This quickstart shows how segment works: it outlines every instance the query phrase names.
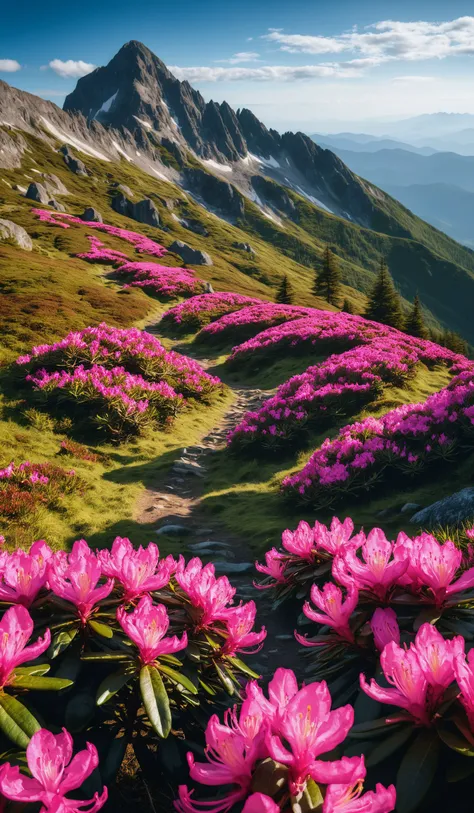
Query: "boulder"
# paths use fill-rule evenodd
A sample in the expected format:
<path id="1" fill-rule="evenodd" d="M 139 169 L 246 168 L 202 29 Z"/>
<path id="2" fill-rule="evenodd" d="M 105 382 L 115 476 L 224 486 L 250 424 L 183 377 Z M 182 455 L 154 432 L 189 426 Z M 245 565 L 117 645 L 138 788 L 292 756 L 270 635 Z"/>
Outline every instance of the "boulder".
<path id="1" fill-rule="evenodd" d="M 117 189 L 127 197 L 129 197 L 133 198 L 134 194 L 130 188 L 126 185 L 122 184 L 118 182 L 113 182 L 112 186 Z"/>
<path id="2" fill-rule="evenodd" d="M 44 205 L 49 205 L 50 196 L 46 188 L 42 184 L 35 182 L 29 184 L 26 193 L 26 198 L 31 199 L 35 201 Z"/>
<path id="3" fill-rule="evenodd" d="M 102 215 L 93 207 L 87 207 L 81 215 L 79 216 L 81 220 L 89 222 L 97 222 L 102 223 L 103 221 Z"/>
<path id="4" fill-rule="evenodd" d="M 47 174 L 43 173 L 42 175 L 43 183 L 46 188 L 51 196 L 56 195 L 64 195 L 69 194 L 69 190 L 57 176 L 53 174 Z"/>
<path id="5" fill-rule="evenodd" d="M 204 225 L 199 220 L 191 218 L 184 218 L 180 221 L 183 227 L 199 235 L 207 237 L 209 233 Z"/>
<path id="6" fill-rule="evenodd" d="M 241 242 L 234 242 L 233 241 L 232 246 L 248 253 L 254 255 L 256 254 L 255 250 L 251 247 L 249 243 Z"/>
<path id="7" fill-rule="evenodd" d="M 16 224 L 9 220 L 0 219 L 0 240 L 8 240 L 14 242 L 19 247 L 27 251 L 31 251 L 33 247 L 33 243 L 30 237 L 24 228 Z"/>
<path id="8" fill-rule="evenodd" d="M 212 209 L 220 210 L 235 219 L 243 216 L 245 211 L 244 197 L 232 184 L 204 170 L 193 168 L 188 168 L 183 174 L 186 185 L 208 205 Z"/>
<path id="9" fill-rule="evenodd" d="M 127 199 L 124 194 L 118 193 L 112 198 L 111 205 L 116 212 L 125 216 L 129 216 L 130 206 L 133 206 L 132 202 Z"/>
<path id="10" fill-rule="evenodd" d="M 64 155 L 64 161 L 69 169 L 74 173 L 79 176 L 87 176 L 88 172 L 86 167 L 82 160 L 76 157 L 67 144 L 64 144 L 59 151 Z"/>
<path id="11" fill-rule="evenodd" d="M 154 203 L 150 199 L 146 198 L 132 205 L 133 214 L 131 216 L 138 222 L 157 227 L 160 227 L 160 219 L 158 211 Z"/>
<path id="12" fill-rule="evenodd" d="M 65 206 L 57 201 L 53 198 L 52 199 L 48 201 L 48 205 L 60 212 L 66 212 L 66 210 Z"/>
<path id="13" fill-rule="evenodd" d="M 400 513 L 405 514 L 410 513 L 408 514 L 412 514 L 423 507 L 420 504 L 411 502 L 407 502 L 402 507 L 401 506 Z"/>
<path id="14" fill-rule="evenodd" d="M 470 521 L 474 520 L 474 487 L 467 487 L 438 501 L 416 513 L 411 518 L 411 522 L 428 529 L 432 529 L 437 527 L 456 526 L 464 522 Z"/>
<path id="15" fill-rule="evenodd" d="M 196 249 L 181 241 L 174 241 L 169 248 L 169 251 L 179 255 L 186 264 L 197 265 L 213 265 L 213 262 L 209 254 L 200 250 Z"/>
<path id="16" fill-rule="evenodd" d="M 205 282 L 204 285 L 204 293 L 210 294 L 215 292 L 214 291 L 212 284 L 209 282 Z"/>

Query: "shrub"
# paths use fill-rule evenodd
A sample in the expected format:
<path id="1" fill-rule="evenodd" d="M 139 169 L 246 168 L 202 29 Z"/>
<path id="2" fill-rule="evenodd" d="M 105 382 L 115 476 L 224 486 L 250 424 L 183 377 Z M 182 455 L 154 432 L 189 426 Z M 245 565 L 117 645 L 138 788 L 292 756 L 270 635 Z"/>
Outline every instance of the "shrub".
<path id="1" fill-rule="evenodd" d="M 156 263 L 146 262 L 128 262 L 117 269 L 117 276 L 130 280 L 124 287 L 125 289 L 137 287 L 144 289 L 147 293 L 154 294 L 160 298 L 167 299 L 182 296 L 187 297 L 201 294 L 204 289 L 204 281 L 195 276 L 194 270 L 177 267 L 162 266 Z"/>
<path id="2" fill-rule="evenodd" d="M 164 327 L 172 327 L 184 332 L 193 332 L 228 313 L 232 313 L 248 306 L 261 304 L 261 300 L 234 293 L 221 293 L 203 294 L 192 298 L 175 306 L 163 315 L 161 323 Z"/>
<path id="3" fill-rule="evenodd" d="M 74 470 L 67 471 L 62 468 L 49 463 L 43 463 L 37 464 L 26 461 L 17 465 L 13 462 L 4 468 L 0 470 L 0 517 L 7 519 L 22 519 L 33 513 L 41 504 L 51 508 L 58 508 L 64 496 L 75 491 L 81 492 L 85 488 L 85 484 L 76 474 Z"/>

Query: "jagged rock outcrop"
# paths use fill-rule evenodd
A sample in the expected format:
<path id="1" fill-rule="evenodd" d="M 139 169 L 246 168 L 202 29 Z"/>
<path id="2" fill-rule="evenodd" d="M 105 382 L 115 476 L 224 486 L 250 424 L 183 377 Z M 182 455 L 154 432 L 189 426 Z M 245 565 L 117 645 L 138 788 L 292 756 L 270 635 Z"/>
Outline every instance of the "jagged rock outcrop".
<path id="1" fill-rule="evenodd" d="M 205 237 L 208 236 L 209 233 L 205 226 L 198 219 L 190 218 L 181 218 L 180 221 L 181 225 L 188 230 Z"/>
<path id="2" fill-rule="evenodd" d="M 11 133 L 7 130 L 0 127 L 0 168 L 5 169 L 15 169 L 21 167 L 22 157 L 24 152 L 27 147 L 27 143 L 20 133 Z"/>
<path id="3" fill-rule="evenodd" d="M 41 184 L 36 182 L 31 182 L 28 187 L 25 196 L 29 199 L 33 200 L 44 205 L 49 205 L 50 196 L 45 186 Z"/>
<path id="4" fill-rule="evenodd" d="M 65 195 L 69 194 L 69 191 L 63 182 L 56 175 L 51 173 L 47 174 L 43 173 L 41 177 L 42 177 L 42 182 L 50 194 L 51 195 Z"/>
<path id="5" fill-rule="evenodd" d="M 91 222 L 98 222 L 102 223 L 103 221 L 102 215 L 93 207 L 87 207 L 84 211 L 79 217 L 84 221 Z"/>
<path id="6" fill-rule="evenodd" d="M 83 161 L 76 156 L 72 151 L 68 144 L 66 144 L 61 147 L 59 151 L 63 154 L 65 163 L 70 170 L 75 174 L 79 176 L 86 177 L 88 176 L 88 172 L 86 166 Z"/>
<path id="7" fill-rule="evenodd" d="M 156 206 L 150 199 L 146 198 L 135 203 L 131 201 L 120 192 L 112 198 L 112 208 L 117 212 L 125 216 L 132 218 L 138 222 L 157 227 L 160 227 L 160 220 L 159 213 Z"/>
<path id="8" fill-rule="evenodd" d="M 247 253 L 254 255 L 256 254 L 256 252 L 249 243 L 243 242 L 234 242 L 233 241 L 232 246 Z"/>
<path id="9" fill-rule="evenodd" d="M 0 219 L 0 241 L 5 240 L 13 242 L 19 247 L 27 251 L 31 251 L 33 248 L 33 242 L 32 240 L 24 228 L 9 220 L 4 219 Z"/>
<path id="10" fill-rule="evenodd" d="M 204 170 L 193 168 L 188 168 L 184 174 L 185 180 L 193 192 L 201 198 L 209 207 L 217 209 L 234 218 L 241 217 L 244 213 L 244 199 L 242 194 L 233 186 L 228 182 L 221 179 L 214 175 L 208 173 Z"/>
<path id="11" fill-rule="evenodd" d="M 66 212 L 66 207 L 55 199 L 53 197 L 52 199 L 48 201 L 48 205 L 55 209 L 57 211 L 62 212 Z"/>
<path id="12" fill-rule="evenodd" d="M 253 176 L 251 180 L 254 189 L 260 199 L 271 207 L 276 209 L 291 219 L 297 221 L 298 218 L 296 206 L 294 202 L 284 187 L 268 179 L 261 176 Z"/>
<path id="13" fill-rule="evenodd" d="M 201 265 L 213 265 L 212 259 L 208 253 L 193 248 L 187 244 L 181 241 L 174 241 L 169 248 L 170 252 L 177 254 L 181 257 L 186 264 Z"/>
<path id="14" fill-rule="evenodd" d="M 135 197 L 133 192 L 127 185 L 119 183 L 120 182 L 115 182 L 111 185 L 117 189 L 121 192 L 127 197 L 131 198 Z"/>

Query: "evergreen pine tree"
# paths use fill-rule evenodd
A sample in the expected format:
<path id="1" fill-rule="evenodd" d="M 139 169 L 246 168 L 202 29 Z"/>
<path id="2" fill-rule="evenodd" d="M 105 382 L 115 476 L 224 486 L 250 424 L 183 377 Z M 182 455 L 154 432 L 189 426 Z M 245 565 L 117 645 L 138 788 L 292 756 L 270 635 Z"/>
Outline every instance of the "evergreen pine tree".
<path id="1" fill-rule="evenodd" d="M 284 275 L 280 284 L 275 300 L 277 303 L 284 304 L 293 304 L 294 299 L 294 295 L 292 287 L 287 275 Z"/>
<path id="2" fill-rule="evenodd" d="M 439 343 L 446 347 L 452 351 L 459 354 L 466 355 L 468 351 L 468 346 L 466 341 L 458 334 L 452 331 L 447 330 L 443 333 Z"/>
<path id="3" fill-rule="evenodd" d="M 382 323 L 398 329 L 403 329 L 403 317 L 401 307 L 400 297 L 395 288 L 392 277 L 384 260 L 382 260 L 379 272 L 372 289 L 369 294 L 367 308 L 364 316 L 368 319 Z"/>
<path id="4" fill-rule="evenodd" d="M 405 332 L 415 337 L 423 339 L 427 339 L 429 334 L 424 322 L 423 314 L 420 301 L 418 295 L 416 295 L 413 303 L 413 307 L 411 312 L 407 319 L 405 326 Z"/>
<path id="5" fill-rule="evenodd" d="M 341 275 L 337 259 L 334 253 L 326 245 L 323 261 L 323 266 L 320 272 L 316 274 L 313 290 L 314 294 L 324 298 L 329 303 L 337 307 L 339 306 L 342 294 L 341 281 Z"/>
<path id="6" fill-rule="evenodd" d="M 346 298 L 345 297 L 342 305 L 341 310 L 349 314 L 355 314 L 355 310 L 353 305 L 351 301 Z"/>

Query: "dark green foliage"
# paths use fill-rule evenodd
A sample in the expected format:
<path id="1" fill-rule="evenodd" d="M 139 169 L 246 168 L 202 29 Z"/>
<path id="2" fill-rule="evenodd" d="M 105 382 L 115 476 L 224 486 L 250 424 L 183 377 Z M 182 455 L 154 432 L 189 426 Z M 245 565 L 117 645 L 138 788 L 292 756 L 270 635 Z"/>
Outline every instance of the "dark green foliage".
<path id="1" fill-rule="evenodd" d="M 429 334 L 424 322 L 422 309 L 419 297 L 416 294 L 414 301 L 412 310 L 407 319 L 405 326 L 405 332 L 413 336 L 423 339 L 427 339 Z"/>
<path id="2" fill-rule="evenodd" d="M 313 291 L 317 296 L 321 296 L 329 303 L 335 306 L 339 306 L 341 297 L 341 274 L 336 256 L 326 245 L 324 256 L 322 269 L 316 276 Z"/>
<path id="3" fill-rule="evenodd" d="M 398 329 L 403 329 L 403 318 L 400 297 L 394 285 L 391 275 L 385 262 L 382 260 L 379 272 L 373 287 L 368 296 L 368 303 L 366 311 L 364 315 L 368 319 L 382 323 Z"/>
<path id="4" fill-rule="evenodd" d="M 292 287 L 287 275 L 284 275 L 281 282 L 276 295 L 275 301 L 280 304 L 293 304 L 294 300 L 294 295 Z"/>
<path id="5" fill-rule="evenodd" d="M 352 303 L 348 298 L 344 298 L 343 304 L 342 305 L 341 310 L 349 314 L 355 314 L 356 312 L 354 307 Z"/>
<path id="6" fill-rule="evenodd" d="M 447 330 L 441 336 L 438 341 L 441 345 L 446 347 L 454 352 L 459 353 L 464 355 L 468 353 L 468 346 L 466 341 L 456 332 Z"/>

